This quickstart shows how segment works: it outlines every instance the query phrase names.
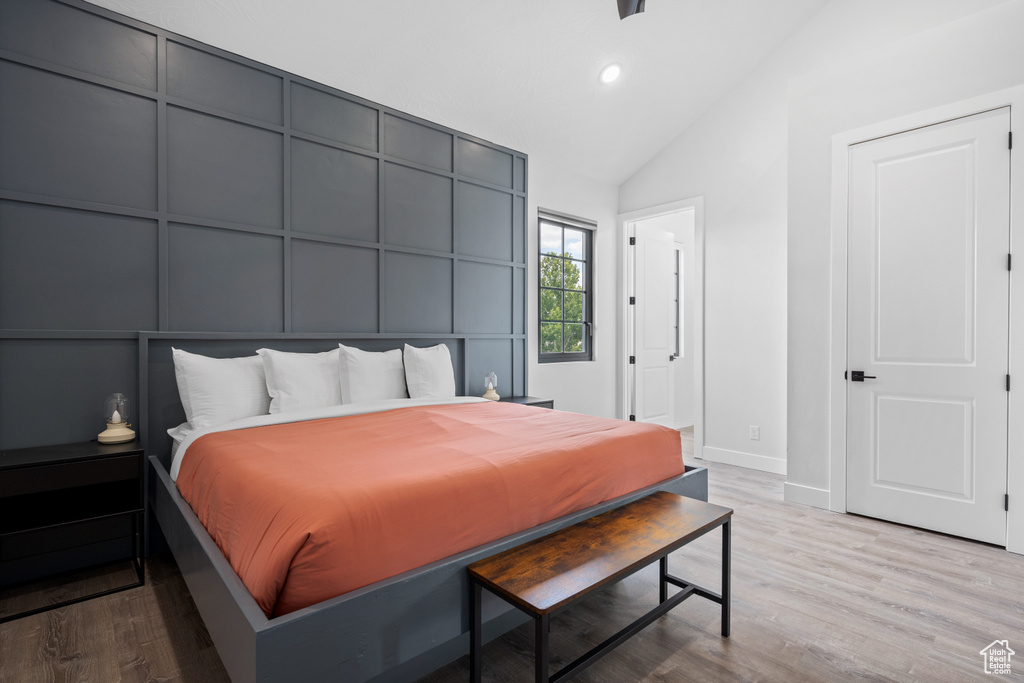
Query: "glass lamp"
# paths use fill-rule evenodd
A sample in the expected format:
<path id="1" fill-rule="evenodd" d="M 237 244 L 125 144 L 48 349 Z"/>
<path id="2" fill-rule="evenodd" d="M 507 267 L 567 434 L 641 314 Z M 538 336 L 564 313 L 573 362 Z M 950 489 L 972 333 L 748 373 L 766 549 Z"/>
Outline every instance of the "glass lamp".
<path id="1" fill-rule="evenodd" d="M 127 442 L 135 439 L 135 433 L 130 427 L 129 423 L 131 408 L 130 400 L 124 393 L 113 393 L 106 398 L 104 412 L 107 429 L 98 435 L 98 442 L 105 444 L 114 444 Z"/>
<path id="2" fill-rule="evenodd" d="M 501 398 L 496 391 L 497 381 L 497 376 L 493 371 L 485 375 L 484 382 L 486 387 L 486 391 L 482 398 L 497 401 Z"/>

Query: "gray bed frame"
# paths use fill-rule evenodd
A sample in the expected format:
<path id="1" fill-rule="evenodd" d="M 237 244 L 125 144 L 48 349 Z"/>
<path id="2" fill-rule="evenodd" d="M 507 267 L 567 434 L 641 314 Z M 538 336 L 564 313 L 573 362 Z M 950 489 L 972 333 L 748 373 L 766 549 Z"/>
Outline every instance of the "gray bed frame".
<path id="1" fill-rule="evenodd" d="M 149 505 L 229 674 L 235 683 L 301 681 L 411 681 L 469 652 L 469 593 L 466 565 L 661 489 L 707 501 L 707 470 L 689 465 L 682 475 L 283 616 L 267 619 L 189 506 L 180 495 L 168 474 L 170 440 L 164 433 L 184 420 L 173 372 L 170 346 L 218 357 L 247 355 L 264 346 L 290 351 L 323 351 L 340 341 L 369 350 L 399 348 L 406 342 L 425 346 L 443 341 L 452 352 L 457 387 L 465 387 L 465 357 L 460 336 L 414 335 L 361 337 L 283 334 L 260 335 L 141 333 L 139 344 L 140 411 L 143 441 L 149 455 L 148 482 Z M 486 596 L 483 607 L 485 643 L 525 621 L 527 617 L 493 596 Z"/>

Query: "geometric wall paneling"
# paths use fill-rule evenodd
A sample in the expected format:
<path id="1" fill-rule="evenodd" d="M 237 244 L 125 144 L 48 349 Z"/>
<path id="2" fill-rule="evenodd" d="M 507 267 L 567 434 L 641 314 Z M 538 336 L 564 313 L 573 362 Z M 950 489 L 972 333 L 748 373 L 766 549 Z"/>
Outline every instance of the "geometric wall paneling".
<path id="1" fill-rule="evenodd" d="M 494 372 L 498 378 L 497 392 L 502 396 L 513 396 L 513 341 L 508 339 L 471 339 L 466 341 L 466 373 L 467 379 L 466 396 L 481 396 L 485 391 L 484 376 L 490 372 Z"/>
<path id="2" fill-rule="evenodd" d="M 153 91 L 157 90 L 157 38 L 155 34 L 141 31 L 82 10 L 57 3 L 34 0 L 3 0 L 0 4 L 0 45 L 8 51 L 128 85 Z"/>
<path id="3" fill-rule="evenodd" d="M 513 368 L 525 367 L 526 359 L 526 339 L 512 339 L 513 355 Z M 513 395 L 517 396 L 526 394 L 525 376 L 521 373 L 513 373 Z"/>
<path id="4" fill-rule="evenodd" d="M 314 88 L 292 82 L 290 92 L 291 126 L 293 130 L 300 131 L 326 139 L 372 151 L 378 151 L 378 115 L 377 110 L 345 98 L 335 96 Z"/>
<path id="5" fill-rule="evenodd" d="M 157 195 L 156 157 L 157 108 L 154 100 L 6 61 L 0 63 L 0 189 L 151 210 L 156 209 Z"/>
<path id="6" fill-rule="evenodd" d="M 300 351 L 296 333 L 323 351 L 338 336 L 386 349 L 411 339 L 421 346 L 449 343 L 460 392 L 472 382 L 465 374 L 466 347 L 475 343 L 475 363 L 503 374 L 501 393 L 526 392 L 526 155 L 76 0 L 0 0 L 0 448 L 94 439 L 96 405 L 110 391 L 137 392 L 134 361 L 140 333 L 195 340 L 205 335 L 270 335 L 280 346 Z M 51 414 L 22 410 L 19 397 L 59 409 L 59 426 Z M 60 365 L 46 365 L 42 348 L 63 354 Z"/>
<path id="7" fill-rule="evenodd" d="M 495 301 L 508 302 L 513 301 L 513 270 L 521 270 L 506 266 L 495 265 L 464 260 L 460 260 L 456 262 L 457 278 L 460 286 L 456 292 L 456 304 L 459 315 L 458 332 L 494 334 L 512 334 L 512 319 L 510 307 L 495 305 Z"/>
<path id="8" fill-rule="evenodd" d="M 0 201 L 0 327 L 11 329 L 88 330 L 128 330 L 151 329 L 157 327 L 157 224 L 155 220 L 95 213 L 27 203 Z"/>
<path id="9" fill-rule="evenodd" d="M 0 419 L 1 448 L 17 448 L 94 439 L 103 428 L 103 401 L 108 394 L 120 391 L 129 395 L 135 410 L 138 406 L 137 385 L 137 341 L 132 339 L 4 339 L 0 341 Z M 25 429 L 26 424 L 36 429 Z"/>
<path id="10" fill-rule="evenodd" d="M 291 159 L 291 227 L 293 231 L 311 233 L 370 242 L 378 242 L 378 160 L 371 156 L 366 156 L 294 138 L 290 143 Z"/>
<path id="11" fill-rule="evenodd" d="M 383 332 L 394 333 L 452 333 L 452 259 L 390 251 L 385 254 L 384 301 L 385 316 Z"/>
<path id="12" fill-rule="evenodd" d="M 173 214 L 281 229 L 283 204 L 282 136 L 277 133 L 169 105 L 167 109 L 167 192 L 168 210 Z"/>
<path id="13" fill-rule="evenodd" d="M 378 333 L 378 250 L 291 239 L 291 303 L 292 331 L 302 333 L 319 332 Z"/>
<path id="14" fill-rule="evenodd" d="M 283 239 L 278 237 L 171 223 L 168 228 L 168 295 L 170 328 L 175 330 L 283 332 Z"/>
<path id="15" fill-rule="evenodd" d="M 521 192 L 526 192 L 526 159 L 522 157 L 516 157 L 514 161 L 514 181 L 513 185 L 515 190 Z"/>
<path id="16" fill-rule="evenodd" d="M 513 305 L 512 309 L 513 325 L 512 330 L 513 334 L 525 334 L 525 317 L 523 313 L 526 309 L 525 305 L 526 289 L 526 274 L 527 270 L 524 268 L 513 268 L 513 278 L 512 291 Z"/>
<path id="17" fill-rule="evenodd" d="M 384 164 L 384 238 L 388 244 L 445 252 L 452 252 L 452 180 L 447 177 L 388 162 Z"/>
<path id="18" fill-rule="evenodd" d="M 172 41 L 167 41 L 167 95 L 278 125 L 282 124 L 282 78 Z"/>
<path id="19" fill-rule="evenodd" d="M 464 182 L 458 182 L 457 214 L 458 218 L 457 241 L 459 254 L 488 258 L 507 262 L 512 260 L 513 230 L 513 194 L 490 189 Z"/>
<path id="20" fill-rule="evenodd" d="M 383 150 L 385 154 L 423 165 L 451 172 L 453 152 L 452 148 L 453 138 L 452 134 L 415 122 L 389 114 L 384 114 L 384 123 Z"/>
<path id="21" fill-rule="evenodd" d="M 457 160 L 459 167 L 459 174 L 492 184 L 512 189 L 513 164 L 513 155 L 474 142 L 463 138 L 459 138 L 457 148 Z"/>
<path id="22" fill-rule="evenodd" d="M 525 228 L 526 224 L 526 201 L 524 196 L 513 196 L 513 262 L 526 264 L 525 244 L 526 246 L 526 232 Z"/>

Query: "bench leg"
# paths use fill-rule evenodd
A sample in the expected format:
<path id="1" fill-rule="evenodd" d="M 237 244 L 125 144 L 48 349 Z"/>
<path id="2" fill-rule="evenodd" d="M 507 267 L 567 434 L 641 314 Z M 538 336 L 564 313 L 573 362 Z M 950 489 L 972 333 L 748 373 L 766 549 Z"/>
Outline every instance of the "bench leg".
<path id="1" fill-rule="evenodd" d="M 668 597 L 668 584 L 667 579 L 669 567 L 668 555 L 660 558 L 660 579 L 659 583 L 660 587 L 659 592 L 659 602 L 664 603 Z"/>
<path id="2" fill-rule="evenodd" d="M 470 659 L 471 679 L 472 683 L 481 683 L 482 676 L 482 585 L 471 579 L 470 601 L 471 605 L 471 615 L 470 634 L 471 638 L 470 649 Z"/>
<path id="3" fill-rule="evenodd" d="M 730 585 L 731 565 L 731 521 L 726 521 L 722 526 L 722 610 L 721 631 L 723 637 L 730 637 L 730 601 L 731 589 Z"/>
<path id="4" fill-rule="evenodd" d="M 543 614 L 535 618 L 535 679 L 536 683 L 548 683 L 549 636 L 550 618 L 549 614 Z"/>

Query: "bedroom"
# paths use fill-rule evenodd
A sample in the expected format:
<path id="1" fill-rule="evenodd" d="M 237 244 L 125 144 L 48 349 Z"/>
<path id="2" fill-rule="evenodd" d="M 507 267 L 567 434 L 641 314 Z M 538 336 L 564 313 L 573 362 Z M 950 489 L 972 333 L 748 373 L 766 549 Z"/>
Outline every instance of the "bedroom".
<path id="1" fill-rule="evenodd" d="M 625 417 L 620 310 L 621 217 L 697 197 L 704 201 L 704 414 L 698 439 L 705 461 L 729 465 L 711 473 L 713 503 L 716 477 L 746 482 L 750 474 L 735 465 L 767 471 L 799 514 L 842 508 L 834 422 L 835 372 L 832 284 L 833 136 L 999 94 L 1024 83 L 1017 35 L 1024 22 L 1021 2 L 794 2 L 767 9 L 760 3 L 692 3 L 692 9 L 649 6 L 644 14 L 621 21 L 583 4 L 526 3 L 516 11 L 474 3 L 456 3 L 440 20 L 421 8 L 400 31 L 385 6 L 359 9 L 358 21 L 314 21 L 284 3 L 241 9 L 228 5 L 103 2 L 101 6 L 195 40 L 513 150 L 529 162 L 525 197 L 525 332 L 510 334 L 527 345 L 521 358 L 511 352 L 492 368 L 489 355 L 466 372 L 467 394 L 480 395 L 483 371 L 497 371 L 499 392 L 520 393 L 514 381 L 563 410 L 605 417 Z M 94 439 L 104 396 L 125 386 L 139 409 L 135 348 L 116 338 L 92 337 L 54 372 L 47 363 L 73 345 L 71 330 L 92 329 L 91 316 L 115 318 L 111 304 L 89 290 L 61 322 L 25 311 L 24 302 L 54 295 L 19 290 L 19 278 L 31 277 L 17 251 L 5 248 L 0 255 L 0 433 L 3 449 Z M 537 212 L 539 207 L 595 221 L 595 360 L 584 363 L 539 363 L 537 344 Z M 523 100 L 549 102 L 554 111 L 574 112 L 562 92 L 583 94 L 582 104 L 609 106 L 608 118 L 594 119 L 615 133 L 559 120 L 549 129 Z M 41 69 L 60 50 L 45 41 L 24 48 L 10 22 L 3 25 L 3 65 Z M 1020 583 L 1006 594 L 1005 626 L 980 644 L 957 643 L 958 653 L 982 662 L 976 652 L 995 639 L 1020 640 Z M 17 206 L 48 193 L 0 162 L 4 206 Z M 192 325 L 176 327 L 173 308 L 166 319 L 128 325 L 126 330 L 220 330 L 213 305 Z M 687 33 L 658 32 L 662 41 L 693 42 L 692 51 L 651 41 L 646 31 L 667 11 L 687 20 Z M 138 293 L 139 264 L 127 262 L 111 273 L 110 289 L 131 302 Z M 1010 414 L 1010 498 L 1024 496 L 1021 460 L 1013 458 L 1024 420 Z M 522 56 L 533 49 L 565 70 L 543 69 L 544 78 L 517 71 L 501 50 Z M 448 25 L 519 27 L 437 41 L 419 27 Z M 611 88 L 601 89 L 596 73 L 611 56 L 638 60 Z M 1010 505 L 1007 546 L 1019 552 L 1024 544 L 1024 506 Z M 249 300 L 240 312 L 248 331 L 263 330 L 252 319 L 262 308 Z M 8 651 L 13 625 L 0 625 L 0 649 Z M 638 115 L 622 98 L 639 97 L 649 109 Z M 63 248 L 97 255 L 97 246 L 70 242 Z M 835 655 L 852 667 L 867 653 Z M 394 27 L 388 35 L 359 28 L 365 25 Z M 359 68 L 339 71 L 329 65 L 350 60 Z M 658 63 L 661 51 L 687 65 Z M 25 330 L 49 330 L 49 337 L 39 341 Z M 751 425 L 760 425 L 760 439 L 749 439 Z M 303 320 L 296 307 L 289 332 Z M 327 24 L 312 38 L 310 24 Z"/>

